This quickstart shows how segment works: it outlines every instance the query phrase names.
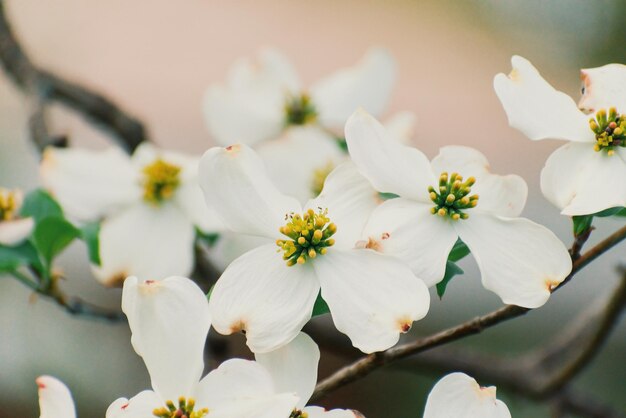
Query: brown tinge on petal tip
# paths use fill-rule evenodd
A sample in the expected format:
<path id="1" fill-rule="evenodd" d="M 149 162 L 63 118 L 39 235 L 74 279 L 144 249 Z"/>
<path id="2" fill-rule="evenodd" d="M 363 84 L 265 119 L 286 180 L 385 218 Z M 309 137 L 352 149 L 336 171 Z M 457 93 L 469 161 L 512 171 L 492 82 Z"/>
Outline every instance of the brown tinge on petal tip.
<path id="1" fill-rule="evenodd" d="M 548 291 L 550 292 L 554 291 L 555 288 L 559 286 L 560 282 L 556 281 L 552 279 L 546 279 L 545 284 Z"/>
<path id="2" fill-rule="evenodd" d="M 40 380 L 42 379 L 36 379 L 36 383 L 39 389 L 45 389 L 46 387 L 46 385 Z"/>
<path id="3" fill-rule="evenodd" d="M 235 144 L 233 145 L 228 146 L 224 149 L 229 152 L 231 153 L 236 152 L 240 150 L 240 146 L 239 144 Z"/>
<path id="4" fill-rule="evenodd" d="M 404 333 L 408 332 L 411 328 L 412 321 L 411 320 L 406 318 L 403 318 L 398 321 L 400 331 L 403 333 Z"/>
<path id="5" fill-rule="evenodd" d="M 113 288 L 120 288 L 122 287 L 125 280 L 129 275 L 128 273 L 124 272 L 119 272 L 109 277 L 104 283 L 105 286 Z"/>
<path id="6" fill-rule="evenodd" d="M 508 78 L 513 81 L 516 82 L 520 81 L 520 78 L 518 70 L 514 68 L 510 73 L 509 72 Z"/>
<path id="7" fill-rule="evenodd" d="M 232 324 L 230 328 L 232 334 L 233 333 L 240 332 L 240 331 L 245 334 L 246 330 L 246 324 L 244 320 L 240 319 Z"/>

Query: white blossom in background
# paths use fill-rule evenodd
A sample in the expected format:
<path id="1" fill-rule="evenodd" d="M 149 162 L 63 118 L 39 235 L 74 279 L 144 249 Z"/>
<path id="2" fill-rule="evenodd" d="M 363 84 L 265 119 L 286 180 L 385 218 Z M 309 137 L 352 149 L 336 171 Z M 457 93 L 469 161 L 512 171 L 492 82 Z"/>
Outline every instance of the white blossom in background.
<path id="1" fill-rule="evenodd" d="M 197 170 L 198 158 L 177 153 L 162 151 L 148 144 L 143 144 L 129 157 L 117 148 L 100 151 L 49 148 L 45 151 L 41 166 L 41 174 L 44 185 L 59 202 L 70 217 L 84 222 L 102 220 L 99 236 L 100 266 L 92 266 L 96 277 L 106 285 L 119 285 L 129 274 L 145 278 L 161 279 L 170 275 L 188 275 L 193 268 L 195 231 L 196 227 L 205 232 L 213 232 L 221 227 L 205 203 L 197 182 Z"/>
<path id="2" fill-rule="evenodd" d="M 548 158 L 541 174 L 541 189 L 547 199 L 562 210 L 562 214 L 570 216 L 592 214 L 611 208 L 626 206 L 626 182 L 612 180 L 626 178 L 626 97 L 626 66 L 619 64 L 611 64 L 598 68 L 582 70 L 583 86 L 583 95 L 578 108 L 572 98 L 554 88 L 543 79 L 535 67 L 528 60 L 515 55 L 512 59 L 513 69 L 509 75 L 497 74 L 494 80 L 494 88 L 508 116 L 509 124 L 533 140 L 550 138 L 570 141 L 558 149 Z M 589 115 L 584 112 L 596 112 Z"/>
<path id="3" fill-rule="evenodd" d="M 9 246 L 14 246 L 23 242 L 31 233 L 35 223 L 31 217 L 21 218 L 18 214 L 22 204 L 23 196 L 21 190 L 11 190 L 0 188 L 0 245 Z"/>
<path id="4" fill-rule="evenodd" d="M 36 379 L 38 389 L 40 412 L 40 418 L 76 418 L 75 408 L 73 399 L 69 390 L 65 384 L 59 380 L 51 376 L 41 376 Z"/>
<path id="5" fill-rule="evenodd" d="M 106 418 L 144 418 L 151 417 L 172 418 L 184 415 L 190 418 L 234 418 L 245 417 L 274 418 L 288 418 L 300 400 L 293 389 L 287 392 L 277 392 L 271 374 L 257 362 L 238 359 L 228 360 L 201 379 L 204 367 L 204 348 L 211 322 L 206 297 L 195 283 L 185 277 L 170 277 L 160 281 L 140 281 L 134 277 L 130 277 L 123 283 L 122 308 L 127 317 L 132 334 L 131 342 L 136 352 L 143 358 L 151 378 L 152 390 L 145 390 L 130 399 L 120 398 L 110 405 L 106 414 Z"/>
<path id="6" fill-rule="evenodd" d="M 407 332 L 413 321 L 425 317 L 429 306 L 429 296 L 426 286 L 399 260 L 365 249 L 355 248 L 368 217 L 378 202 L 378 195 L 350 163 L 341 164 L 327 177 L 322 193 L 303 207 L 297 199 L 282 194 L 270 180 L 262 161 L 252 149 L 245 145 L 235 145 L 225 149 L 217 147 L 207 151 L 200 161 L 200 183 L 208 202 L 220 202 L 214 207 L 228 229 L 236 232 L 265 238 L 265 243 L 246 253 L 229 265 L 213 289 L 209 304 L 215 329 L 223 335 L 245 330 L 248 346 L 255 352 L 268 352 L 280 347 L 292 340 L 311 317 L 314 304 L 319 292 L 328 304 L 337 329 L 349 336 L 354 346 L 365 352 L 381 351 L 394 345 L 402 332 Z"/>
<path id="7" fill-rule="evenodd" d="M 482 387 L 471 377 L 462 373 L 452 373 L 440 379 L 430 392 L 428 397 L 423 418 L 512 418 L 510 413 L 505 403 L 496 398 L 496 387 Z"/>
<path id="8" fill-rule="evenodd" d="M 419 150 L 401 144 L 391 138 L 381 124 L 366 112 L 359 110 L 346 123 L 346 137 L 351 157 L 362 174 L 367 177 L 378 191 L 397 194 L 398 198 L 388 200 L 376 208 L 364 229 L 362 245 L 385 254 L 394 255 L 409 264 L 415 274 L 431 286 L 443 279 L 448 255 L 458 238 L 466 244 L 474 256 L 481 272 L 483 286 L 494 292 L 506 303 L 531 308 L 539 307 L 547 301 L 553 288 L 563 281 L 572 268 L 570 256 L 561 241 L 548 229 L 519 216 L 526 201 L 527 187 L 523 179 L 515 175 L 500 176 L 490 173 L 488 160 L 479 152 L 469 147 L 449 146 L 441 149 L 439 155 L 430 162 Z"/>

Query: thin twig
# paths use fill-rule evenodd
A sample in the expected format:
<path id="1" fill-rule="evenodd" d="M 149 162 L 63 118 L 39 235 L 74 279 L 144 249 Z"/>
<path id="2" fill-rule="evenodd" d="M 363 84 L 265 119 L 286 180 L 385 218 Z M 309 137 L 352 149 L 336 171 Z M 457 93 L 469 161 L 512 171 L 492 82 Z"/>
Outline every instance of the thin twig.
<path id="1" fill-rule="evenodd" d="M 508 305 L 490 313 L 448 329 L 441 331 L 430 336 L 391 348 L 383 352 L 370 354 L 340 369 L 318 384 L 311 399 L 316 400 L 336 389 L 362 377 L 381 366 L 398 360 L 459 339 L 470 335 L 477 334 L 486 329 L 513 318 L 526 314 L 530 309 L 520 307 L 512 305 Z M 626 238 L 626 225 L 598 244 L 575 261 L 574 260 L 572 271 L 564 281 L 553 290 L 558 290 L 585 266 L 618 243 Z"/>
<path id="2" fill-rule="evenodd" d="M 5 7 L 5 1 L 0 0 L 0 61 L 6 72 L 15 83 L 27 95 L 32 96 L 43 104 L 49 101 L 56 101 L 67 106 L 81 114 L 89 120 L 111 133 L 118 141 L 119 145 L 129 152 L 133 151 L 140 143 L 148 139 L 143 125 L 135 118 L 129 115 L 107 98 L 87 88 L 63 79 L 47 71 L 38 68 L 27 56 L 17 39 L 7 17 Z M 38 146 L 44 145 L 37 142 Z"/>

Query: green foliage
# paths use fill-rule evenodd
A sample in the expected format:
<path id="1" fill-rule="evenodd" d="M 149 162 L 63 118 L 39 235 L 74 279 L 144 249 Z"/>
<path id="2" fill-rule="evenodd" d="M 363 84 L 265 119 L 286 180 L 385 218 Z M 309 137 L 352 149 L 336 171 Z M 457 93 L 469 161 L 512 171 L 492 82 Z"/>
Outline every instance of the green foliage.
<path id="1" fill-rule="evenodd" d="M 30 192 L 25 198 L 19 214 L 23 217 L 33 217 L 36 223 L 48 217 L 64 217 L 63 212 L 60 206 L 46 191 L 39 189 Z"/>
<path id="2" fill-rule="evenodd" d="M 0 272 L 11 272 L 17 270 L 19 267 L 27 265 L 32 265 L 41 270 L 41 263 L 37 251 L 31 242 L 27 241 L 17 246 L 9 247 L 0 245 Z"/>
<path id="3" fill-rule="evenodd" d="M 577 216 L 572 216 L 573 226 L 573 232 L 575 236 L 579 236 L 590 228 L 592 224 L 594 217 L 603 217 L 618 216 L 622 217 L 626 216 L 626 207 L 612 207 L 614 208 L 609 208 L 594 214 Z"/>
<path id="4" fill-rule="evenodd" d="M 52 260 L 76 238 L 81 237 L 81 232 L 75 227 L 63 218 L 57 217 L 48 217 L 38 222 L 33 233 L 32 240 L 36 248 L 40 254 L 47 268 L 51 266 Z"/>
<path id="5" fill-rule="evenodd" d="M 348 153 L 348 149 L 347 142 L 344 137 L 337 137 L 335 139 L 338 146 L 343 152 Z"/>
<path id="6" fill-rule="evenodd" d="M 323 298 L 322 299 L 321 293 L 318 295 L 313 308 L 312 315 L 313 317 L 325 314 L 330 312 L 330 310 L 327 304 Z"/>
<path id="7" fill-rule="evenodd" d="M 99 242 L 100 222 L 92 222 L 94 223 L 89 223 L 83 226 L 80 231 L 80 238 L 86 243 L 88 250 L 89 258 L 90 262 L 100 267 L 101 263 L 99 251 Z"/>
<path id="8" fill-rule="evenodd" d="M 220 235 L 216 233 L 205 233 L 199 229 L 197 227 L 196 230 L 196 238 L 199 240 L 204 242 L 210 247 L 214 246 L 216 244 L 220 237 Z"/>
<path id="9" fill-rule="evenodd" d="M 440 299 L 444 296 L 447 286 L 454 276 L 463 274 L 464 272 L 457 264 L 451 261 L 446 261 L 446 268 L 445 272 L 444 277 L 436 286 L 437 293 Z"/>
<path id="10" fill-rule="evenodd" d="M 455 262 L 460 260 L 466 256 L 470 253 L 469 249 L 463 241 L 458 238 L 452 249 L 447 260 Z"/>

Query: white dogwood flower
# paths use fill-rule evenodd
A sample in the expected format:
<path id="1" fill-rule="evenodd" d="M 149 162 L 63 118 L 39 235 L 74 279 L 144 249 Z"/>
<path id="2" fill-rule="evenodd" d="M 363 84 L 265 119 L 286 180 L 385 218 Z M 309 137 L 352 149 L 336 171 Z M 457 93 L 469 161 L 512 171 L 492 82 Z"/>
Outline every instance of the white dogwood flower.
<path id="1" fill-rule="evenodd" d="M 547 301 L 552 289 L 562 281 L 572 269 L 571 260 L 563 244 L 549 229 L 520 217 L 527 195 L 527 187 L 523 179 L 515 175 L 500 176 L 490 173 L 488 160 L 479 152 L 469 147 L 449 146 L 441 149 L 439 155 L 429 162 L 425 155 L 415 148 L 405 146 L 390 138 L 384 128 L 375 118 L 360 109 L 346 123 L 346 137 L 350 154 L 362 174 L 369 179 L 377 190 L 395 194 L 400 197 L 388 200 L 376 208 L 364 229 L 363 246 L 398 257 L 408 263 L 416 275 L 423 278 L 427 285 L 433 286 L 443 278 L 448 255 L 458 238 L 468 246 L 479 266 L 484 287 L 494 292 L 506 303 L 531 308 L 539 307 Z"/>
<path id="2" fill-rule="evenodd" d="M 154 416 L 161 418 L 171 418 L 183 416 L 190 418 L 235 418 L 252 416 L 266 418 L 288 418 L 300 400 L 293 389 L 285 393 L 277 392 L 270 372 L 256 362 L 239 359 L 228 360 L 201 379 L 204 367 L 203 351 L 211 322 L 206 297 L 196 284 L 184 277 L 170 277 L 160 281 L 140 281 L 135 277 L 130 277 L 124 282 L 122 309 L 127 316 L 132 335 L 131 343 L 136 352 L 143 358 L 151 378 L 152 390 L 144 390 L 131 399 L 121 398 L 112 403 L 106 413 L 106 418 L 144 418 Z"/>
<path id="3" fill-rule="evenodd" d="M 146 278 L 159 279 L 175 274 L 189 274 L 193 268 L 195 227 L 208 232 L 216 230 L 220 226 L 204 202 L 197 181 L 197 158 L 177 153 L 161 151 L 148 144 L 142 144 L 131 158 L 118 149 L 112 148 L 105 151 L 90 151 L 78 149 L 61 149 L 49 148 L 45 151 L 41 167 L 41 173 L 44 185 L 58 200 L 69 216 L 80 221 L 93 221 L 102 219 L 99 237 L 100 266 L 93 266 L 96 277 L 106 285 L 119 285 L 129 274 Z"/>
<path id="4" fill-rule="evenodd" d="M 583 215 L 596 213 L 609 208 L 626 206 L 626 182 L 611 180 L 626 178 L 626 66 L 617 64 L 582 71 L 584 86 L 580 106 L 582 110 L 597 112 L 593 118 L 577 108 L 572 98 L 554 88 L 543 79 L 535 67 L 528 60 L 515 55 L 512 59 L 513 69 L 509 75 L 497 74 L 494 80 L 494 88 L 508 116 L 509 124 L 533 140 L 549 138 L 571 141 L 557 149 L 546 162 L 541 174 L 541 189 L 546 198 L 562 210 L 563 215 Z"/>
<path id="5" fill-rule="evenodd" d="M 14 246 L 23 242 L 32 232 L 34 225 L 34 220 L 30 217 L 20 218 L 19 211 L 22 204 L 23 196 L 20 190 L 11 190 L 0 188 L 0 245 L 9 246 Z"/>
<path id="6" fill-rule="evenodd" d="M 440 379 L 431 391 L 428 397 L 423 418 L 512 418 L 510 413 L 505 403 L 496 398 L 496 387 L 482 387 L 471 377 L 463 373 L 452 373 Z"/>
<path id="7" fill-rule="evenodd" d="M 227 227 L 235 232 L 263 237 L 266 243 L 244 254 L 229 265 L 213 289 L 209 304 L 215 329 L 223 335 L 245 330 L 249 347 L 255 352 L 267 352 L 280 347 L 292 340 L 311 317 L 314 304 L 319 292 L 328 304 L 337 329 L 349 336 L 355 346 L 365 352 L 384 350 L 397 342 L 399 334 L 408 330 L 413 321 L 424 317 L 429 308 L 429 296 L 426 286 L 399 260 L 368 250 L 355 248 L 368 217 L 377 204 L 377 194 L 350 162 L 340 165 L 327 177 L 322 193 L 302 207 L 298 199 L 281 194 L 268 177 L 266 170 L 257 154 L 245 144 L 226 148 L 213 148 L 207 151 L 200 161 L 200 183 L 208 202 L 220 202 L 215 208 Z"/>
<path id="8" fill-rule="evenodd" d="M 51 376 L 44 376 L 37 377 L 36 381 L 38 388 L 40 411 L 40 418 L 76 418 L 75 408 L 73 399 L 69 390 L 65 384 L 59 380 Z"/>

